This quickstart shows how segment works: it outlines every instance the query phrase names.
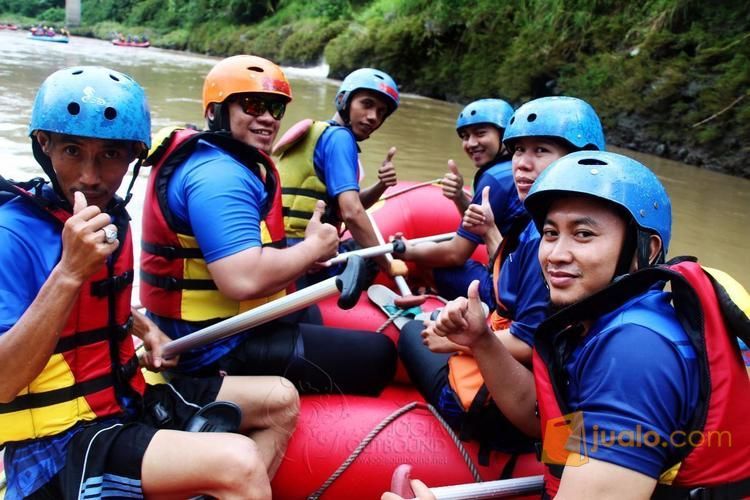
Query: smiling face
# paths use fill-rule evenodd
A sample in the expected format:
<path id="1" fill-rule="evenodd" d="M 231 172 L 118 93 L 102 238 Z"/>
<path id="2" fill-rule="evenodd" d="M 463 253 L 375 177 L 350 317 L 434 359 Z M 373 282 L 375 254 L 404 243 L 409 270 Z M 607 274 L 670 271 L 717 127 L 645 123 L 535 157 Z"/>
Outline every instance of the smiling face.
<path id="1" fill-rule="evenodd" d="M 68 202 L 73 205 L 75 192 L 79 191 L 84 194 L 89 205 L 95 205 L 104 210 L 120 186 L 131 162 L 135 159 L 138 150 L 134 144 L 127 141 L 105 140 L 50 133 L 39 131 L 36 136 L 43 151 L 49 156 L 60 187 Z"/>
<path id="2" fill-rule="evenodd" d="M 269 154 L 280 127 L 280 120 L 275 119 L 268 110 L 258 116 L 251 114 L 245 112 L 237 99 L 228 99 L 228 110 L 231 134 L 235 139 Z M 276 98 L 273 96 L 263 96 L 271 99 Z"/>
<path id="3" fill-rule="evenodd" d="M 545 137 L 522 137 L 513 142 L 512 169 L 515 183 L 519 198 L 522 202 L 526 198 L 533 183 L 543 170 L 554 161 L 571 152 L 569 148 L 565 147 L 559 142 L 553 139 Z"/>
<path id="4" fill-rule="evenodd" d="M 498 154 L 501 148 L 501 135 L 500 130 L 493 126 L 488 124 L 479 124 L 462 127 L 459 131 L 458 134 L 461 139 L 463 149 L 477 168 L 483 167 L 494 160 Z"/>
<path id="5" fill-rule="evenodd" d="M 352 96 L 349 106 L 349 123 L 352 131 L 359 142 L 365 140 L 382 125 L 386 118 L 389 110 L 388 105 L 384 97 L 376 92 L 368 90 L 359 90 Z"/>
<path id="6" fill-rule="evenodd" d="M 545 279 L 548 285 L 552 304 L 559 308 L 575 303 L 602 289 L 611 283 L 625 239 L 627 224 L 624 218 L 608 203 L 592 198 L 580 197 L 559 198 L 551 204 L 544 222 L 538 256 Z"/>

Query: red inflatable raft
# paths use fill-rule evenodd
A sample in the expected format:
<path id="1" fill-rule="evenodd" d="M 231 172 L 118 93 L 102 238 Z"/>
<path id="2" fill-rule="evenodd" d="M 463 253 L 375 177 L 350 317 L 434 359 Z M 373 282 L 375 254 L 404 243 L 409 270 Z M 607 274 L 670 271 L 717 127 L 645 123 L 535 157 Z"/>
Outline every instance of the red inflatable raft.
<path id="1" fill-rule="evenodd" d="M 511 455 L 495 452 L 491 454 L 489 467 L 478 466 L 478 442 L 460 442 L 428 408 L 421 395 L 410 385 L 404 369 L 400 366 L 394 383 L 377 398 L 346 395 L 303 396 L 300 419 L 284 459 L 272 485 L 275 499 L 321 498 L 326 499 L 379 499 L 381 494 L 389 489 L 394 470 L 401 464 L 413 465 L 412 475 L 432 487 L 499 479 L 505 473 L 514 478 L 542 474 L 542 468 L 533 453 L 520 455 L 513 466 L 506 470 Z M 385 239 L 399 231 L 408 239 L 455 231 L 461 219 L 453 203 L 443 197 L 439 185 L 402 183 L 385 193 L 384 199 L 370 210 Z M 325 325 L 370 330 L 380 330 L 388 318 L 364 293 L 356 306 L 347 312 L 338 308 L 335 297 L 323 300 L 319 305 Z M 438 298 L 429 298 L 421 307 L 423 311 L 431 311 L 443 304 Z M 390 323 L 382 332 L 396 342 L 400 331 Z M 397 290 L 392 280 L 380 274 L 375 281 Z M 473 257 L 486 263 L 486 251 L 481 245 Z"/>

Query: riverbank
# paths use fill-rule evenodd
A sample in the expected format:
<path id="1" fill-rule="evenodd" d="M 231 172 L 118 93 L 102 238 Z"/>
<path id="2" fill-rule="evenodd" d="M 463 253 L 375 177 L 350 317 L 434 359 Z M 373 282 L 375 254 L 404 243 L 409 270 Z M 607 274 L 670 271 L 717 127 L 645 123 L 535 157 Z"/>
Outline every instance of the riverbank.
<path id="1" fill-rule="evenodd" d="M 114 4 L 82 0 L 84 27 L 74 30 L 75 34 L 107 39 L 115 32 L 146 34 L 154 46 L 219 56 L 241 53 L 255 53 L 285 65 L 314 66 L 325 60 L 330 66 L 330 77 L 337 78 L 362 65 L 378 67 L 390 72 L 405 91 L 462 104 L 478 97 L 499 96 L 517 105 L 529 99 L 546 95 L 576 95 L 592 103 L 604 121 L 608 143 L 750 179 L 750 143 L 750 18 L 744 1 L 732 0 L 709 5 L 688 0 L 656 0 L 609 4 L 591 0 L 531 0 L 522 3 L 493 0 L 324 0 L 309 3 L 303 0 L 235 1 L 212 11 L 196 0 L 169 2 L 145 0 Z"/>

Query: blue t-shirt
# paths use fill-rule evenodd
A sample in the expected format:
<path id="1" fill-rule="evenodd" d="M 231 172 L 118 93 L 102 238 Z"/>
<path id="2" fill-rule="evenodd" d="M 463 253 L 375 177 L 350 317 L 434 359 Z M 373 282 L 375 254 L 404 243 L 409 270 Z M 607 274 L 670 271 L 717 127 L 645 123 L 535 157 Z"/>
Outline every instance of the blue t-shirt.
<path id="1" fill-rule="evenodd" d="M 520 234 L 517 248 L 507 256 L 501 267 L 498 288 L 499 299 L 508 310 L 512 321 L 509 332 L 532 347 L 534 334 L 538 326 L 548 316 L 549 293 L 544 281 L 538 258 L 538 249 L 540 241 L 540 236 L 534 224 L 530 222 Z"/>
<path id="2" fill-rule="evenodd" d="M 680 436 L 672 433 L 686 429 L 695 410 L 699 394 L 699 368 L 696 354 L 670 303 L 671 294 L 655 289 L 629 301 L 614 312 L 599 318 L 573 352 L 565 367 L 569 382 L 566 391 L 570 411 L 582 411 L 586 451 L 589 457 L 622 466 L 657 479 L 680 443 Z"/>
<path id="3" fill-rule="evenodd" d="M 59 261 L 62 249 L 61 227 L 60 223 L 45 215 L 37 208 L 19 197 L 0 205 L 0 294 L 0 336 L 8 331 L 21 317 L 31 304 Z M 70 440 L 81 428 L 77 426 L 51 437 L 28 442 L 7 444 L 4 456 L 4 464 L 7 480 L 6 500 L 25 498 L 50 481 L 65 466 L 67 446 Z M 45 187 L 45 197 L 54 197 L 50 189 Z"/>
<path id="4" fill-rule="evenodd" d="M 262 181 L 245 166 L 216 146 L 200 140 L 193 154 L 176 168 L 169 180 L 167 188 L 167 204 L 180 230 L 194 235 L 207 263 L 211 263 L 250 248 L 262 246 L 260 226 L 262 213 L 268 198 Z M 245 335 L 236 335 L 184 353 L 180 356 L 178 371 L 189 373 L 218 360 L 243 341 Z M 148 314 L 170 338 L 179 338 L 205 327 L 210 323 L 199 323 L 172 319 Z"/>
<path id="5" fill-rule="evenodd" d="M 323 181 L 326 186 L 327 192 L 330 198 L 334 199 L 343 192 L 350 191 L 359 191 L 359 149 L 354 135 L 348 127 L 332 125 L 323 132 L 315 145 L 313 160 L 318 177 Z"/>
<path id="6" fill-rule="evenodd" d="M 497 227 L 503 235 L 507 234 L 514 220 L 520 215 L 524 214 L 524 208 L 518 196 L 513 177 L 511 161 L 503 161 L 490 166 L 480 169 L 475 176 L 474 187 L 474 195 L 470 203 L 480 205 L 482 201 L 482 192 L 485 186 L 490 186 L 490 204 Z M 483 242 L 482 238 L 459 225 L 457 231 L 458 235 L 479 245 Z"/>

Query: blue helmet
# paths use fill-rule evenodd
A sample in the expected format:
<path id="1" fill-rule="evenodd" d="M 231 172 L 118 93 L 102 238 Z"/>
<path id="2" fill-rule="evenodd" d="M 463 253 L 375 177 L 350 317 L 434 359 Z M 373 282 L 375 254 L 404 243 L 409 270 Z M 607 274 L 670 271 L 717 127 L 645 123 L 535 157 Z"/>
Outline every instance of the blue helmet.
<path id="1" fill-rule="evenodd" d="M 488 98 L 475 101 L 467 105 L 459 114 L 456 121 L 456 130 L 460 131 L 463 127 L 480 124 L 489 124 L 494 126 L 503 131 L 507 126 L 508 122 L 513 114 L 513 107 L 502 99 L 490 99 Z"/>
<path id="2" fill-rule="evenodd" d="M 388 116 L 398 108 L 400 100 L 398 87 L 395 81 L 386 73 L 377 69 L 367 68 L 361 68 L 352 72 L 343 80 L 335 97 L 334 103 L 338 112 L 347 114 L 352 96 L 357 90 L 369 90 L 374 91 L 383 95 L 388 106 Z"/>
<path id="3" fill-rule="evenodd" d="M 149 108 L 143 88 L 129 76 L 107 68 L 95 66 L 79 66 L 60 70 L 52 74 L 44 81 L 37 94 L 33 107 L 29 131 L 30 136 L 37 130 L 93 138 L 132 141 L 143 143 L 148 151 L 151 141 L 151 129 Z"/>
<path id="4" fill-rule="evenodd" d="M 555 161 L 544 170 L 536 180 L 524 202 L 526 208 L 533 218 L 537 227 L 541 229 L 548 209 L 554 198 L 572 193 L 585 195 L 605 200 L 622 208 L 631 216 L 634 223 L 648 233 L 654 233 L 661 237 L 664 255 L 666 255 L 671 235 L 671 203 L 665 188 L 654 173 L 641 163 L 628 157 L 609 152 L 597 151 L 580 151 L 565 156 Z"/>
<path id="5" fill-rule="evenodd" d="M 586 149 L 594 149 L 602 151 L 605 149 L 605 141 L 601 123 L 595 111 L 587 102 L 573 97 L 557 96 L 539 98 L 528 102 L 517 109 L 511 118 L 505 132 L 503 140 L 507 148 L 512 151 L 513 140 L 524 137 L 543 136 L 561 139 L 569 143 L 575 150 Z"/>

